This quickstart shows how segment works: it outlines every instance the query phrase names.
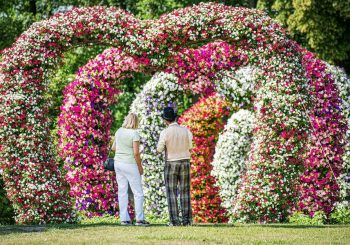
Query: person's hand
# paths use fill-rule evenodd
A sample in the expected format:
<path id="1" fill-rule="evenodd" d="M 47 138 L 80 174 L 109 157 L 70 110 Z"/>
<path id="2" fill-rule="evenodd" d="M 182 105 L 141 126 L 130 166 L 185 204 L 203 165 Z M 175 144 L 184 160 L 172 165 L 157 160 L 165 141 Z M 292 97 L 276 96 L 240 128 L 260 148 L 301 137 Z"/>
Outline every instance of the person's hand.
<path id="1" fill-rule="evenodd" d="M 143 170 L 142 164 L 141 166 L 138 166 L 138 168 L 140 175 L 143 175 L 144 171 Z"/>

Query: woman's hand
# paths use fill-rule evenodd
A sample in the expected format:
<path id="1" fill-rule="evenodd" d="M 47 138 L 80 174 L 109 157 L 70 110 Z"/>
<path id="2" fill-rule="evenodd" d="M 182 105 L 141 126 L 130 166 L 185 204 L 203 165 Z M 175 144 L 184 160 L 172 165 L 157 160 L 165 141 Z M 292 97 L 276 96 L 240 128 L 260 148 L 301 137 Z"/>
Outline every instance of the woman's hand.
<path id="1" fill-rule="evenodd" d="M 142 165 L 138 165 L 138 168 L 140 175 L 143 175 L 144 171 L 143 170 L 143 166 Z"/>
<path id="2" fill-rule="evenodd" d="M 139 141 L 133 141 L 133 148 L 135 160 L 138 166 L 138 168 L 140 175 L 143 175 L 143 169 L 141 161 L 140 153 L 139 149 L 140 143 Z"/>

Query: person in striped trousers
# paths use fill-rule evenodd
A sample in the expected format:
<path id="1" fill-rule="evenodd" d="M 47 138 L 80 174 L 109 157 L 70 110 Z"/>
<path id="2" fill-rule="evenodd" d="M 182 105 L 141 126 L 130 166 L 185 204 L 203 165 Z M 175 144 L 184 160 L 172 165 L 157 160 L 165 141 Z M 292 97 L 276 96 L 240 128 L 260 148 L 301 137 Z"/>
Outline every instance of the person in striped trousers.
<path id="1" fill-rule="evenodd" d="M 192 133 L 186 128 L 179 125 L 176 121 L 177 116 L 172 107 L 166 107 L 163 111 L 162 117 L 167 127 L 161 132 L 156 150 L 161 153 L 165 151 L 166 159 L 164 173 L 169 216 L 170 220 L 169 226 L 188 225 L 192 225 L 192 215 L 190 189 L 190 151 L 192 147 Z M 180 203 L 182 218 L 180 220 L 177 194 L 179 193 L 180 195 Z"/>

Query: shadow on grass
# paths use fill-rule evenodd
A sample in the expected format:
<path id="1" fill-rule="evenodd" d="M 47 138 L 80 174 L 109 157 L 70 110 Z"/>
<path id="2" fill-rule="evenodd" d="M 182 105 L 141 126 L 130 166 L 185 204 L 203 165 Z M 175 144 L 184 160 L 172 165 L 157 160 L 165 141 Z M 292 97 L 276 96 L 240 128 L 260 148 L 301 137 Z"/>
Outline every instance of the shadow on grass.
<path id="1" fill-rule="evenodd" d="M 268 228 L 276 228 L 295 229 L 312 229 L 319 228 L 323 229 L 328 228 L 326 229 L 333 228 L 343 228 L 347 227 L 350 228 L 350 226 L 348 225 L 308 225 L 289 224 L 248 224 L 244 225 L 237 225 L 242 227 L 247 226 L 263 227 Z"/>
<path id="2" fill-rule="evenodd" d="M 118 228 L 125 227 L 133 227 L 138 228 L 134 226 L 123 226 L 118 223 L 114 224 L 108 223 L 99 223 L 97 224 L 53 224 L 33 226 L 29 225 L 18 225 L 0 226 L 0 236 L 9 234 L 14 233 L 20 233 L 43 232 L 47 231 L 50 229 L 57 229 L 68 230 L 85 228 L 94 227 L 114 227 Z M 189 227 L 168 227 L 169 231 L 174 228 L 186 229 L 197 228 L 219 228 L 228 229 L 237 228 L 241 229 L 258 227 L 270 229 L 308 229 L 343 228 L 350 228 L 350 225 L 305 225 L 283 224 L 204 224 L 196 223 Z M 162 227 L 167 228 L 167 224 L 152 224 L 147 227 L 141 227 L 146 229 L 151 227 L 155 227 L 159 228 Z"/>
<path id="3" fill-rule="evenodd" d="M 339 225 L 341 224 L 333 225 L 329 224 L 325 225 L 302 225 L 286 223 L 265 224 L 259 224 L 255 223 L 245 224 L 235 223 L 237 224 L 196 224 L 193 226 L 198 227 L 204 227 L 204 228 L 208 227 L 237 228 L 261 227 L 262 228 L 275 228 L 296 229 L 309 229 L 322 228 L 320 229 L 329 228 L 350 228 L 350 225 Z"/>
<path id="4" fill-rule="evenodd" d="M 0 226 L 0 236 L 12 233 L 23 233 L 40 232 L 44 232 L 49 230 L 50 229 L 60 229 L 65 230 L 78 229 L 92 227 L 127 227 L 118 223 L 114 224 L 108 223 L 99 223 L 97 224 L 58 224 L 36 225 L 16 225 Z M 153 224 L 149 227 L 164 227 L 167 225 L 163 224 Z"/>

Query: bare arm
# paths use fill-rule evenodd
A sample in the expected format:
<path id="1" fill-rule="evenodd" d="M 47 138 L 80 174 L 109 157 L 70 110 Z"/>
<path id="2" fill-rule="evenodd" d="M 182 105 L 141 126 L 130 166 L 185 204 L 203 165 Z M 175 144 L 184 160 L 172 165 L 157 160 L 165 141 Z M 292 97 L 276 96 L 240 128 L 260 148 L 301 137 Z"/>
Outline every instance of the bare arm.
<path id="1" fill-rule="evenodd" d="M 114 151 L 116 151 L 116 144 L 115 137 L 113 137 L 112 142 L 113 142 L 111 150 Z"/>
<path id="2" fill-rule="evenodd" d="M 141 161 L 140 150 L 139 151 L 140 143 L 139 141 L 133 141 L 133 147 L 134 157 L 138 167 L 140 174 L 141 175 L 143 175 L 143 169 Z"/>

